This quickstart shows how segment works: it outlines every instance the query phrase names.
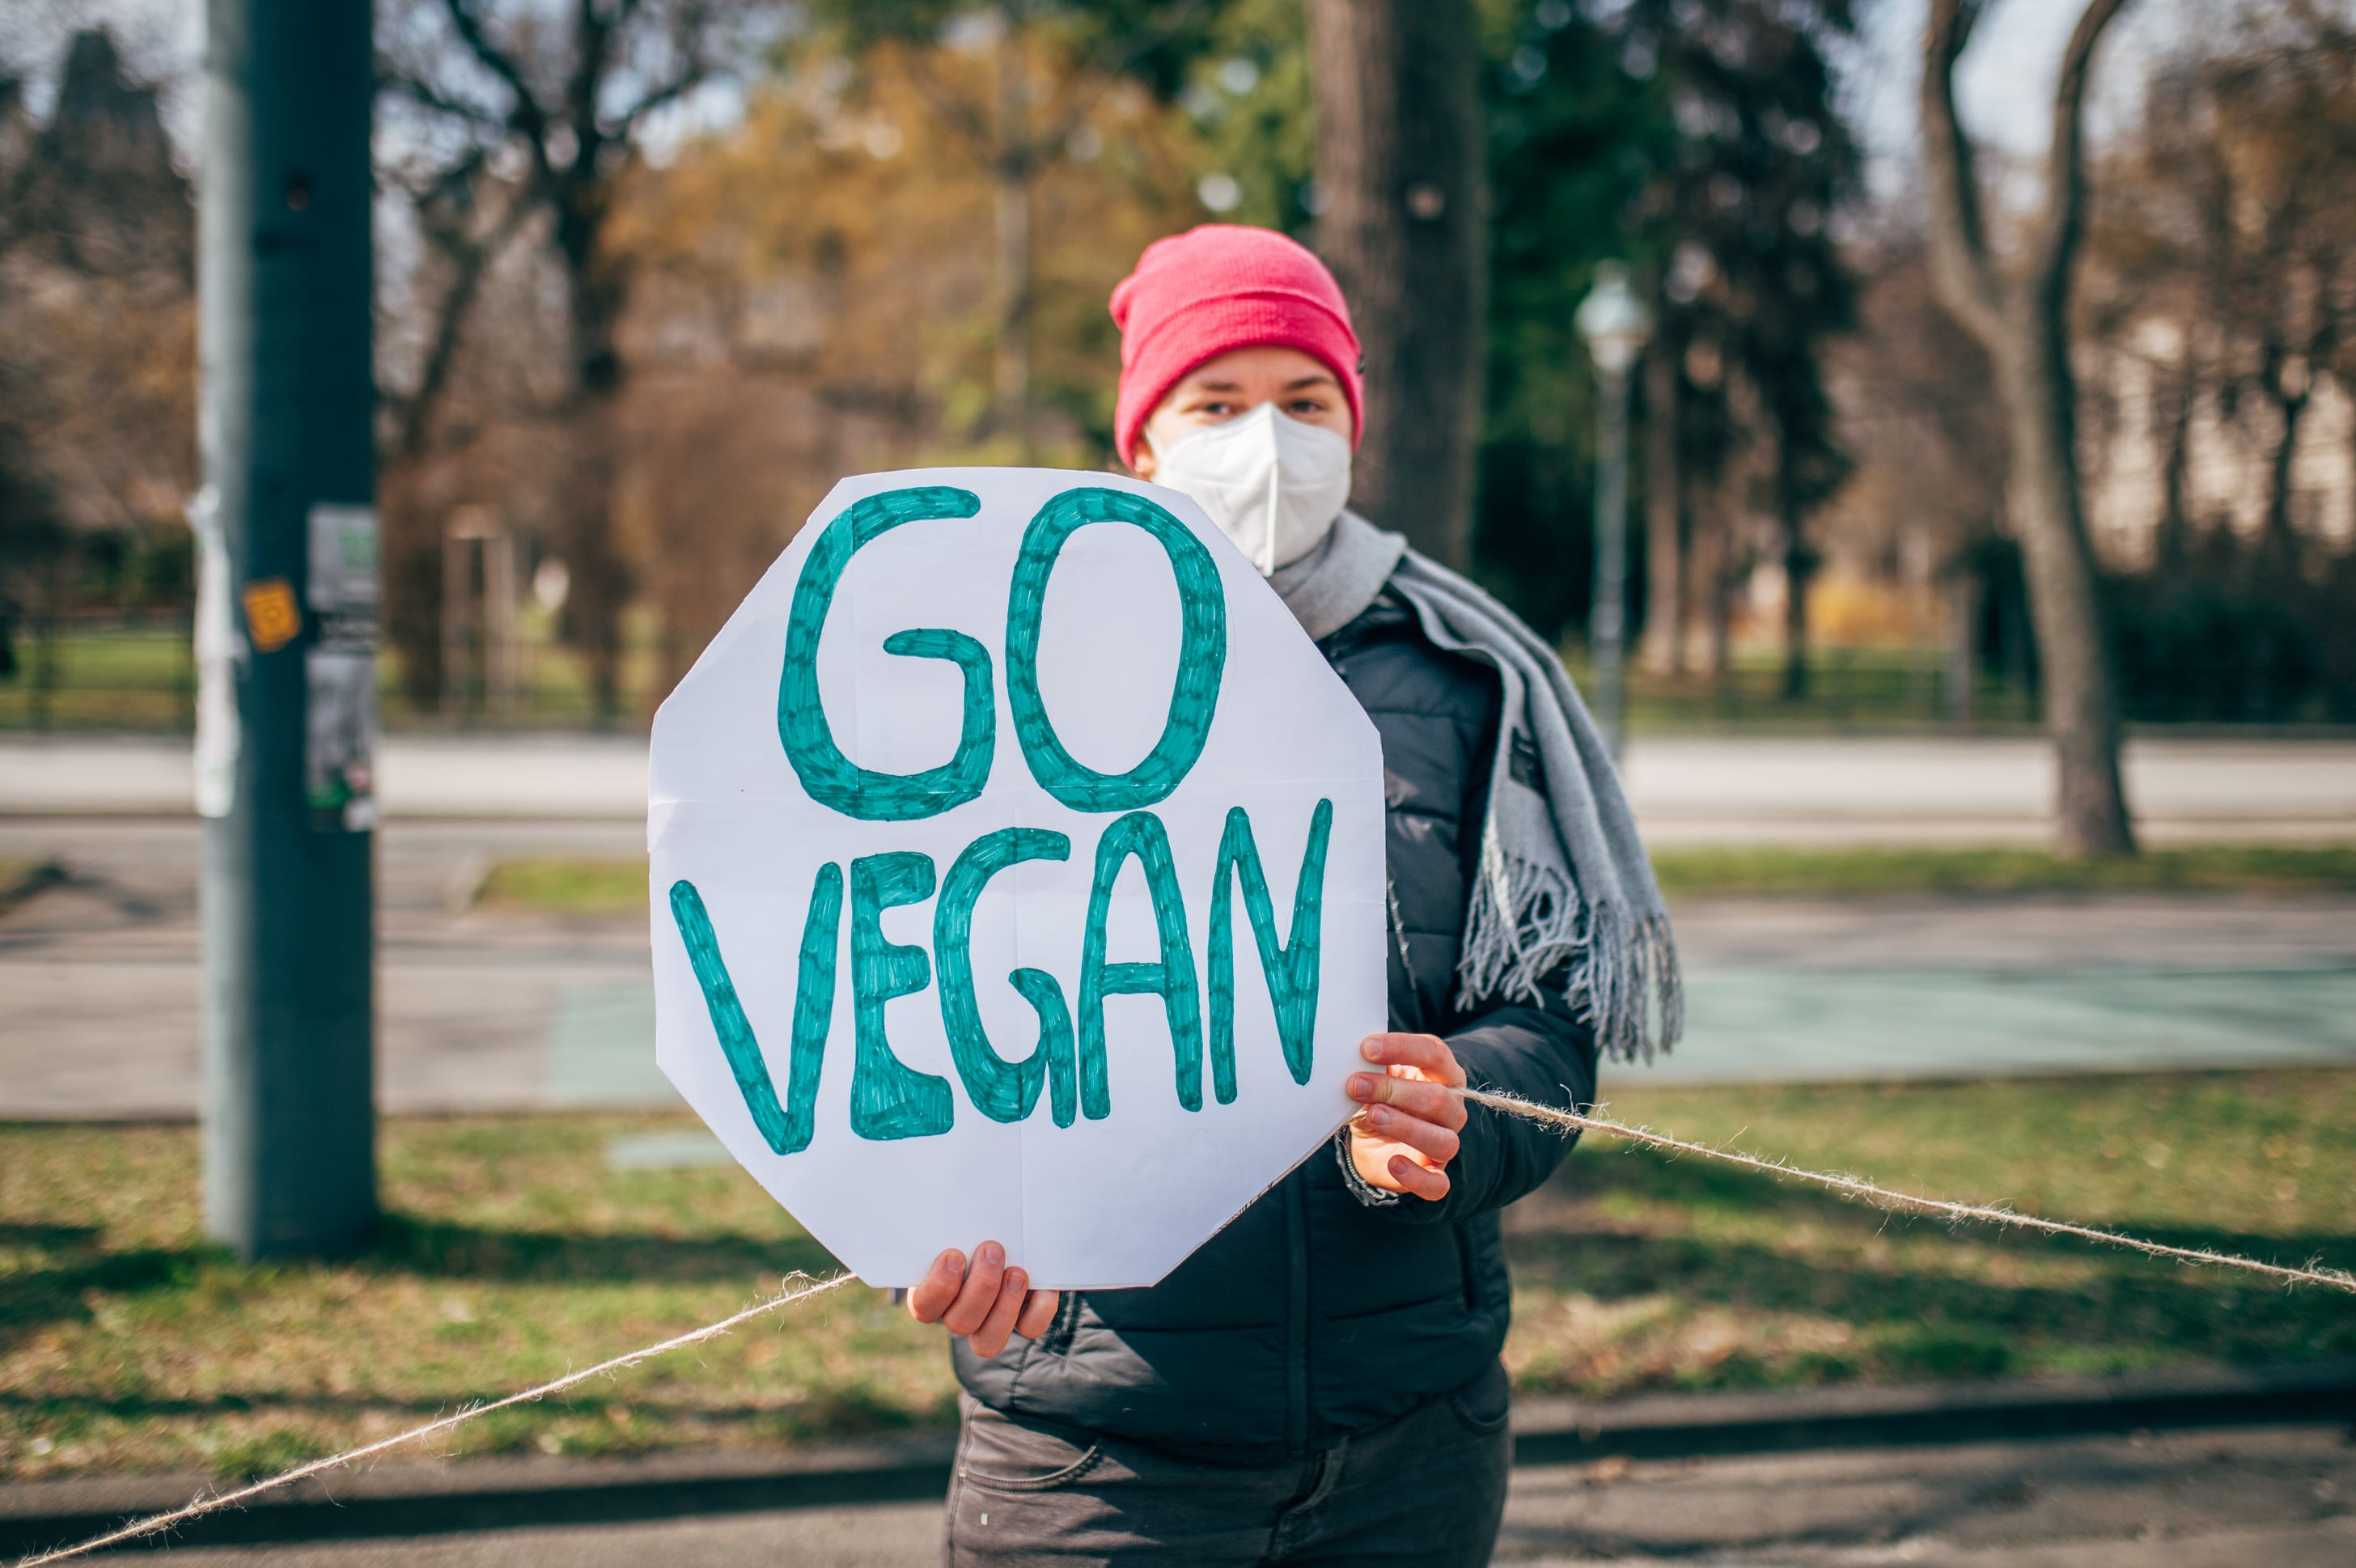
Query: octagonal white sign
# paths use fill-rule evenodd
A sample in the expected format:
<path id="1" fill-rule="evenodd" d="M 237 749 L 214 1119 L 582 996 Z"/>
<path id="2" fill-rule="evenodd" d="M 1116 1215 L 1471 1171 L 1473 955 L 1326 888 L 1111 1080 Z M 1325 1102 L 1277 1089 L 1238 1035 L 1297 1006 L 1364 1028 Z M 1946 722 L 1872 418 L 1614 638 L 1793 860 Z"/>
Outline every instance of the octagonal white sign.
<path id="1" fill-rule="evenodd" d="M 653 727 L 649 829 L 659 1062 L 736 1157 L 824 1244 L 871 1285 L 913 1284 L 940 1251 L 998 1239 L 1042 1287 L 1151 1285 L 1332 1134 L 1353 1109 L 1342 1090 L 1362 1037 L 1385 1026 L 1383 768 L 1375 727 L 1269 585 L 1180 492 L 1101 474 L 965 467 L 863 476 L 839 483 L 659 710 Z"/>

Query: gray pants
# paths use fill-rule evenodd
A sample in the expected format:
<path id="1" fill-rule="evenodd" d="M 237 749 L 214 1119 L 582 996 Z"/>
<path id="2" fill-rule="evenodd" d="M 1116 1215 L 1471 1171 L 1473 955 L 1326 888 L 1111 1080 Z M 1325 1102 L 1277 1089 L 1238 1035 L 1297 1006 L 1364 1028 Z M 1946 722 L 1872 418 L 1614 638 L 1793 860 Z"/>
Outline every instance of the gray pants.
<path id="1" fill-rule="evenodd" d="M 1460 1391 L 1307 1457 L 1246 1466 L 1203 1464 L 1146 1445 L 1012 1419 L 964 1396 L 962 1431 L 948 1501 L 945 1568 L 1026 1568 L 1033 1564 L 1151 1564 L 1158 1568 L 1252 1568 L 1256 1565 L 1415 1563 L 1434 1568 L 1479 1568 L 1489 1562 L 1505 1504 L 1510 1462 L 1505 1373 L 1500 1366 Z"/>

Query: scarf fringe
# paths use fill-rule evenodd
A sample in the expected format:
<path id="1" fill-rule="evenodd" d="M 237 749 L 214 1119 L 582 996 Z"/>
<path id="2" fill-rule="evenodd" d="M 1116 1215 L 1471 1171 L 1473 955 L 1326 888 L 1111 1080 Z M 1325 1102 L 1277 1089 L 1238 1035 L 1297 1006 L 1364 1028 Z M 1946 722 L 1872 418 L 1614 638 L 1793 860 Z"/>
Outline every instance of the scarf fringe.
<path id="1" fill-rule="evenodd" d="M 1633 920 L 1618 904 L 1592 905 L 1581 896 L 1571 878 L 1554 867 L 1502 851 L 1493 833 L 1483 844 L 1481 872 L 1468 912 L 1457 973 L 1460 1007 L 1494 997 L 1537 1004 L 1547 977 L 1570 965 L 1564 993 L 1576 1019 L 1593 1029 L 1601 1055 L 1623 1061 L 1647 1061 L 1683 1033 L 1684 998 L 1675 937 L 1665 914 Z"/>

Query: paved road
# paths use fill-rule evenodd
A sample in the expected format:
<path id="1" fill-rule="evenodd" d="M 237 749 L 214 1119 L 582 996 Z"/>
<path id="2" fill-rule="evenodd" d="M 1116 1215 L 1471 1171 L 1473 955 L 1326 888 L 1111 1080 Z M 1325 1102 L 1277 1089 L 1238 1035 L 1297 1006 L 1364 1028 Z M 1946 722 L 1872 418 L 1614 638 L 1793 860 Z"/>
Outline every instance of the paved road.
<path id="1" fill-rule="evenodd" d="M 1685 1463 L 1527 1467 L 1516 1472 L 1497 1563 L 1533 1565 L 1612 1562 L 1626 1564 L 1846 1565 L 1902 1563 L 1944 1568 L 2345 1568 L 2356 1560 L 2356 1455 L 2343 1428 L 2276 1428 L 2232 1433 L 1826 1453 Z M 290 1568 L 636 1568 L 645 1563 L 696 1563 L 701 1568 L 881 1568 L 937 1562 L 938 1507 L 918 1504 L 331 1545 L 176 1551 L 170 1560 L 194 1567 L 249 1562 Z"/>
<path id="2" fill-rule="evenodd" d="M 1616 1069 L 1610 1082 L 1827 1079 L 2356 1063 L 2356 898 L 2047 897 L 2012 899 L 1704 902 L 1676 911 L 1689 981 L 1687 1043 L 1650 1068 Z M 396 822 L 380 833 L 380 1102 L 393 1112 L 675 1102 L 653 1063 L 647 929 L 636 920 L 563 920 L 450 909 L 487 863 L 516 854 L 626 856 L 641 853 L 642 829 L 628 822 Z M 195 1110 L 198 1080 L 197 824 L 187 820 L 0 818 L 0 858 L 60 858 L 75 877 L 0 917 L 0 1116 L 187 1115 Z"/>
<path id="3" fill-rule="evenodd" d="M 453 890 L 471 886 L 487 864 L 517 854 L 626 856 L 644 853 L 642 826 L 594 822 L 453 825 L 428 822 L 396 825 L 380 834 L 380 1104 L 394 1112 L 606 1102 L 669 1102 L 669 1087 L 653 1069 L 647 929 L 633 921 L 565 921 L 449 912 Z M 0 820 L 0 858 L 59 858 L 74 877 L 0 917 L 0 1116 L 192 1114 L 198 1099 L 198 828 L 194 821 Z"/>
<path id="4" fill-rule="evenodd" d="M 2034 739 L 1665 736 L 1640 738 L 1630 750 L 1625 782 L 1648 838 L 1658 843 L 1739 843 L 1770 842 L 2038 843 L 2050 836 L 2053 788 L 2051 749 Z M 2255 838 L 2276 843 L 2356 841 L 2356 742 L 2185 740 L 2138 741 L 2126 754 L 2130 793 L 2152 843 Z M 645 743 L 637 737 L 392 736 L 379 757 L 385 804 L 392 818 L 643 819 L 646 768 Z M 187 742 L 165 739 L 0 736 L 0 816 L 60 814 L 185 815 L 192 797 Z"/>

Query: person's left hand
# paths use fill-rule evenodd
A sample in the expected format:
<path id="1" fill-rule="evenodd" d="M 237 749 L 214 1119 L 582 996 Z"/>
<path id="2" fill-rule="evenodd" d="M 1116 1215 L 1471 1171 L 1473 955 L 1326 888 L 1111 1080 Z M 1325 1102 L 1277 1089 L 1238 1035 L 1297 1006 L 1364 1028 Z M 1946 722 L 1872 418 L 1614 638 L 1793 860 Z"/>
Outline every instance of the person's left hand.
<path id="1" fill-rule="evenodd" d="M 1350 1123 L 1352 1159 L 1361 1178 L 1377 1188 L 1439 1200 L 1451 1189 L 1445 1165 L 1459 1151 L 1460 1134 L 1467 1121 L 1466 1102 L 1440 1086 L 1463 1087 L 1467 1079 L 1447 1044 L 1433 1035 L 1384 1034 L 1367 1037 L 1360 1047 L 1365 1058 L 1386 1071 L 1354 1073 L 1345 1085 L 1350 1097 L 1366 1106 Z"/>
<path id="2" fill-rule="evenodd" d="M 925 1277 L 906 1293 L 906 1306 L 920 1323 L 942 1322 L 953 1334 L 968 1337 L 976 1354 L 986 1359 L 999 1355 L 1012 1336 L 1038 1339 L 1053 1321 L 1061 1299 L 1057 1290 L 1031 1290 L 1026 1271 L 1008 1264 L 1003 1245 L 988 1240 L 975 1249 L 969 1267 L 966 1254 L 953 1248 L 939 1254 Z"/>

